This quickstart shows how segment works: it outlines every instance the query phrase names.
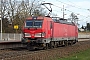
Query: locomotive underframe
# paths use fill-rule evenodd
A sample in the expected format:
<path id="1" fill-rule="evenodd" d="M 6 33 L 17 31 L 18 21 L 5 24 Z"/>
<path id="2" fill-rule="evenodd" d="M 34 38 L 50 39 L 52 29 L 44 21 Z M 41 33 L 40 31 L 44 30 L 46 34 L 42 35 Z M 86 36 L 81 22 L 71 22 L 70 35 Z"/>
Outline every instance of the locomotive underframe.
<path id="1" fill-rule="evenodd" d="M 60 46 L 65 46 L 75 44 L 77 41 L 78 43 L 78 38 L 73 37 L 71 38 L 47 38 L 49 39 L 41 38 L 37 38 L 33 39 L 27 38 L 23 38 L 22 41 L 24 44 L 27 44 L 27 49 L 29 50 L 43 48 L 44 49 L 57 47 Z"/>

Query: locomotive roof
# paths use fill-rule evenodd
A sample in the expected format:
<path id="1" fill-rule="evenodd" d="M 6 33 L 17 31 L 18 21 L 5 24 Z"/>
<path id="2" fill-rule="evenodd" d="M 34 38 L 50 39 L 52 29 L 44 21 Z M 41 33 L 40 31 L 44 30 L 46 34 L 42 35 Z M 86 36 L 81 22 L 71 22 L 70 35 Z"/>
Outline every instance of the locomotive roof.
<path id="1" fill-rule="evenodd" d="M 25 18 L 30 20 L 35 19 L 35 20 L 38 19 L 43 20 L 45 18 L 52 18 L 48 16 L 42 16 L 36 17 L 38 16 L 35 16 L 31 17 Z"/>
<path id="2" fill-rule="evenodd" d="M 45 17 L 51 18 L 52 18 L 52 20 L 56 23 L 60 23 L 64 24 L 75 25 L 73 22 L 67 22 L 67 19 L 65 19 L 58 17 L 53 17 L 47 16 Z M 44 15 L 42 18 L 41 16 L 37 17 L 33 16 L 35 17 L 30 17 L 26 19 L 34 19 L 34 18 L 43 20 L 45 18 Z"/>
<path id="3" fill-rule="evenodd" d="M 55 17 L 57 18 L 52 18 L 53 21 L 57 23 L 67 24 L 72 25 L 76 25 L 72 22 L 68 22 L 67 19 L 59 18 Z"/>
<path id="4" fill-rule="evenodd" d="M 45 18 L 40 16 L 40 17 L 33 16 L 35 17 L 29 17 L 25 19 L 43 19 Z"/>

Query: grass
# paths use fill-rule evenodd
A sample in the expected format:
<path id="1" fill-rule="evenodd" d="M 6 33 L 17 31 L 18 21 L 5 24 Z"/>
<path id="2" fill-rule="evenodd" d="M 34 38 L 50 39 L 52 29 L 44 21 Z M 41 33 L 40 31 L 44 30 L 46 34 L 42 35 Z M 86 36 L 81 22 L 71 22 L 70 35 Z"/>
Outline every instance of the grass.
<path id="1" fill-rule="evenodd" d="M 71 56 L 63 58 L 59 58 L 55 60 L 90 60 L 90 49 L 86 50 L 75 54 L 72 56 Z"/>

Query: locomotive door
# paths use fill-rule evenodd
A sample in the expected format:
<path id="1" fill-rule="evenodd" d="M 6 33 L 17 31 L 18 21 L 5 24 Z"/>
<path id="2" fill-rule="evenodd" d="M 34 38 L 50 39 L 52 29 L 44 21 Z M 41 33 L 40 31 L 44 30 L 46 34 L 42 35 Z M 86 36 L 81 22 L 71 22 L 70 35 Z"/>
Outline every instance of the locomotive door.
<path id="1" fill-rule="evenodd" d="M 52 40 L 53 36 L 53 23 L 54 22 L 50 21 L 50 37 Z"/>
<path id="2" fill-rule="evenodd" d="M 48 29 L 47 27 L 48 34 L 48 37 L 52 39 L 53 37 L 53 22 L 52 21 L 48 21 L 47 24 Z"/>
<path id="3" fill-rule="evenodd" d="M 76 25 L 75 28 L 75 38 L 78 38 L 78 30 Z"/>

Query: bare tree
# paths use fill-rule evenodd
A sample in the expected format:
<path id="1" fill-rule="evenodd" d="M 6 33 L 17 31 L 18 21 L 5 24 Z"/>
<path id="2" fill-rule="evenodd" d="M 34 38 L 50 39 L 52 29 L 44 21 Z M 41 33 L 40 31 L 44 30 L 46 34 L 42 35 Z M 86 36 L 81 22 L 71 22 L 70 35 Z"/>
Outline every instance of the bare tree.
<path id="1" fill-rule="evenodd" d="M 71 16 L 70 20 L 73 22 L 77 23 L 78 19 L 77 15 L 76 15 L 73 13 L 71 13 L 70 18 Z"/>
<path id="2" fill-rule="evenodd" d="M 3 22 L 6 23 L 4 22 L 6 18 L 7 22 L 8 20 L 10 24 L 11 21 L 12 24 L 10 25 L 12 26 L 7 28 L 13 30 L 13 26 L 17 24 L 17 26 L 18 24 L 20 29 L 18 30 L 21 30 L 21 28 L 25 19 L 26 18 L 30 16 L 32 16 L 32 14 L 36 16 L 44 16 L 45 15 L 45 11 L 44 10 L 41 6 L 41 4 L 40 6 L 41 0 L 40 1 L 36 0 L 20 0 L 22 1 L 16 0 L 3 0 L 3 4 L 2 2 L 3 6 L 3 10 L 2 8 L 3 16 L 3 18 L 5 18 Z M 3 24 L 3 26 L 4 26 L 4 25 Z M 7 31 L 7 30 L 6 29 L 6 31 Z"/>
<path id="3" fill-rule="evenodd" d="M 5 18 L 7 14 L 6 15 L 7 11 L 7 1 L 6 0 L 2 0 L 2 18 Z"/>
<path id="4" fill-rule="evenodd" d="M 12 21 L 14 18 L 16 7 L 16 0 L 11 1 L 13 0 L 3 0 L 3 4 L 2 2 L 3 6 L 3 10 L 2 8 L 3 14 L 3 18 L 8 18 L 12 23 Z"/>

